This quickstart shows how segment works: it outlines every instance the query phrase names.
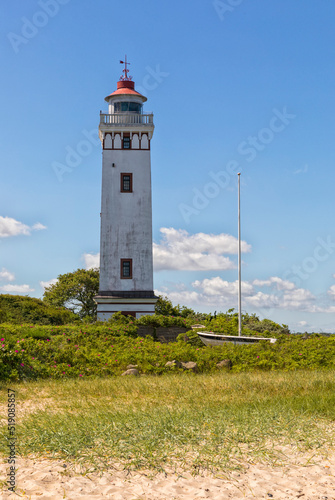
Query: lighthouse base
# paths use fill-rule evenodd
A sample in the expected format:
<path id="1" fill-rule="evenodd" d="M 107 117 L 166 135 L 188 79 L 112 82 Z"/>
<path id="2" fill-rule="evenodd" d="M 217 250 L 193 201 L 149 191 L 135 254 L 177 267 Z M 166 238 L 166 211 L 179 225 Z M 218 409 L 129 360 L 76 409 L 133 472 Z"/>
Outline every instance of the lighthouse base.
<path id="1" fill-rule="evenodd" d="M 130 315 L 135 318 L 139 318 L 144 315 L 151 315 L 155 314 L 155 305 L 158 299 L 159 298 L 155 296 L 153 291 L 148 292 L 146 291 L 141 291 L 137 292 L 100 292 L 94 299 L 97 304 L 97 321 L 107 321 L 114 313 L 119 312 L 126 315 Z"/>

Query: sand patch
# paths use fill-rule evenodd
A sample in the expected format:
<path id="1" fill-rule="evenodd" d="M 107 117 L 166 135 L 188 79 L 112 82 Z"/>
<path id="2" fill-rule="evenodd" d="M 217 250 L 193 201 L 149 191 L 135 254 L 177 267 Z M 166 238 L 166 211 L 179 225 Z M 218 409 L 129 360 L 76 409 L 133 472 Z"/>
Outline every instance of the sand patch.
<path id="1" fill-rule="evenodd" d="M 82 474 L 75 464 L 61 460 L 37 459 L 31 458 L 17 459 L 17 470 L 16 478 L 19 496 L 8 493 L 5 486 L 2 492 L 2 498 L 7 499 L 21 498 L 30 500 L 43 499 L 55 500 L 64 499 L 83 499 L 144 500 L 153 500 L 174 499 L 183 500 L 206 499 L 226 500 L 239 499 L 251 500 L 260 499 L 288 500 L 301 498 L 303 500 L 335 500 L 335 452 L 329 453 L 327 457 L 322 455 L 314 456 L 310 453 L 302 453 L 286 448 L 285 453 L 288 460 L 286 465 L 275 467 L 259 463 L 245 462 L 245 472 L 234 471 L 228 474 L 209 474 L 193 476 L 188 472 L 163 473 L 155 474 L 151 471 L 131 472 L 124 471 L 120 465 L 116 464 L 107 471 Z M 2 463 L 0 467 L 1 479 L 5 480 L 7 464 Z"/>

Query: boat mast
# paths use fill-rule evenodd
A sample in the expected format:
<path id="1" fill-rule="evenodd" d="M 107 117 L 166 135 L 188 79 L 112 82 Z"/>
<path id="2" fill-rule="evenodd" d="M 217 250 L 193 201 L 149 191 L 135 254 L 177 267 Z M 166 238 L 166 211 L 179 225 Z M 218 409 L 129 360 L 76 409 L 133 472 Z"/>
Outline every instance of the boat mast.
<path id="1" fill-rule="evenodd" d="M 241 316 L 241 232 L 240 209 L 240 173 L 238 173 L 238 335 L 241 336 L 241 327 L 242 323 Z"/>

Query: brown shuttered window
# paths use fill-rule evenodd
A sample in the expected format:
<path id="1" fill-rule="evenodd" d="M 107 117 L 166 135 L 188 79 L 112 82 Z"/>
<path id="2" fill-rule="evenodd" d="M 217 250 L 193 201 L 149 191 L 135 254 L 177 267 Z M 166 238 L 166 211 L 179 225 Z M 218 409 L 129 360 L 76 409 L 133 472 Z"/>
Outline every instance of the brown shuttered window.
<path id="1" fill-rule="evenodd" d="M 131 144 L 130 135 L 128 136 L 124 134 L 123 139 L 122 146 L 123 144 L 123 149 L 131 149 Z"/>
<path id="2" fill-rule="evenodd" d="M 132 279 L 132 259 L 121 259 L 121 279 Z"/>
<path id="3" fill-rule="evenodd" d="M 132 173 L 121 173 L 121 192 L 126 193 L 130 193 L 133 191 L 132 180 Z"/>

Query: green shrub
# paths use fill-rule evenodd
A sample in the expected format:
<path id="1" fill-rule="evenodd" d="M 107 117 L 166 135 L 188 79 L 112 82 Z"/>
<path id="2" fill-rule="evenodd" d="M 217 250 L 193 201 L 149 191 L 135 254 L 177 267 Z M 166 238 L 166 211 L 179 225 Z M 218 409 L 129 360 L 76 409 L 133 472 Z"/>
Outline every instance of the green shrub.
<path id="1" fill-rule="evenodd" d="M 7 322 L 18 324 L 27 323 L 31 323 L 43 325 L 63 325 L 69 323 L 74 323 L 79 321 L 78 316 L 64 308 L 51 307 L 39 299 L 26 296 L 0 294 L 0 323 Z"/>
<path id="2" fill-rule="evenodd" d="M 249 336 L 276 337 L 279 335 L 286 334 L 286 335 L 290 333 L 287 325 L 280 325 L 268 319 L 261 320 L 254 314 L 250 315 L 248 314 L 242 314 L 242 335 Z M 238 314 L 233 312 L 234 308 L 225 313 L 220 313 L 214 317 L 211 316 L 206 319 L 204 323 L 208 330 L 229 335 L 238 335 Z"/>
<path id="3" fill-rule="evenodd" d="M 189 345 L 195 346 L 200 348 L 201 347 L 205 347 L 205 345 L 202 341 L 198 335 L 195 330 L 190 330 L 185 333 L 179 334 L 176 340 L 178 342 L 185 342 Z M 188 340 L 185 341 L 185 337 L 188 337 Z"/>
<path id="4" fill-rule="evenodd" d="M 193 323 L 192 319 L 185 318 L 178 316 L 167 316 L 156 314 L 150 315 L 142 316 L 136 320 L 136 325 L 144 325 L 156 327 L 177 327 L 190 328 Z"/>
<path id="5" fill-rule="evenodd" d="M 128 364 L 137 364 L 141 373 L 158 374 L 166 372 L 165 363 L 174 359 L 184 362 L 191 361 L 197 362 L 200 373 L 206 373 L 218 370 L 215 364 L 224 359 L 230 359 L 232 363 L 232 372 L 278 370 L 316 369 L 335 370 L 335 335 L 329 336 L 312 335 L 305 341 L 301 335 L 279 335 L 275 345 L 263 340 L 257 344 L 235 346 L 231 344 L 213 347 L 204 346 L 193 331 L 187 331 L 188 341 L 183 341 L 184 335 L 179 336 L 178 341 L 164 344 L 155 341 L 149 336 L 144 339 L 137 337 L 137 327 L 132 321 L 126 322 L 122 320 L 103 323 L 56 326 L 0 324 L 0 380 L 17 380 L 43 378 L 101 377 L 119 375 L 125 370 Z"/>

